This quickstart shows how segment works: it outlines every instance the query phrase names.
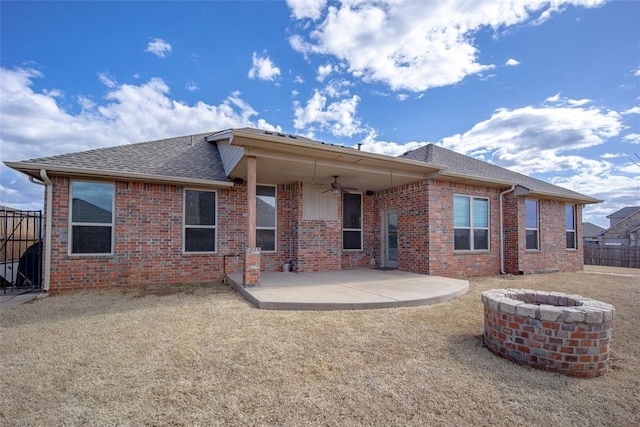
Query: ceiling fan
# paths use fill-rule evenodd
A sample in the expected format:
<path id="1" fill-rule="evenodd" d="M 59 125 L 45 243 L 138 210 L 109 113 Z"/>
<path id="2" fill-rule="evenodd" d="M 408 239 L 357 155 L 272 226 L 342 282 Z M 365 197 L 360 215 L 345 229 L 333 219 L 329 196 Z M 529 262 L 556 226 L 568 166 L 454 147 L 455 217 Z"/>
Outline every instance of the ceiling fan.
<path id="1" fill-rule="evenodd" d="M 356 188 L 348 187 L 343 186 L 338 180 L 338 176 L 334 175 L 333 177 L 335 181 L 330 184 L 330 188 L 324 191 L 323 193 L 329 192 L 330 190 L 333 194 L 338 195 L 342 193 L 350 193 L 350 191 L 358 190 Z"/>

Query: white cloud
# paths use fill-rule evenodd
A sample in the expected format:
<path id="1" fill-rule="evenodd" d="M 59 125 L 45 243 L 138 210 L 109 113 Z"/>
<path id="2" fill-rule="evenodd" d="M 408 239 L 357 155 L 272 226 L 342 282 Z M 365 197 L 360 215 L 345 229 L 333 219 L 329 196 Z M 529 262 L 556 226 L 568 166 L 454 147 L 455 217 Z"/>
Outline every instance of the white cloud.
<path id="1" fill-rule="evenodd" d="M 395 97 L 400 101 L 404 101 L 408 99 L 409 97 L 409 95 L 404 93 L 400 93 Z"/>
<path id="2" fill-rule="evenodd" d="M 361 140 L 362 145 L 361 149 L 364 151 L 392 156 L 398 156 L 404 153 L 418 148 L 426 144 L 423 142 L 412 142 L 400 143 L 378 140 L 377 138 L 377 134 L 374 130 L 370 130 L 365 138 Z"/>
<path id="3" fill-rule="evenodd" d="M 570 99 L 569 98 L 568 103 L 572 106 L 581 106 L 591 102 L 591 100 L 586 98 L 583 98 L 578 100 Z"/>
<path id="4" fill-rule="evenodd" d="M 304 78 L 302 76 L 298 75 L 294 78 L 293 82 L 296 83 L 300 84 L 304 83 Z"/>
<path id="5" fill-rule="evenodd" d="M 640 114 L 640 107 L 636 106 L 633 107 L 628 109 L 621 112 L 621 114 L 625 115 L 632 114 Z"/>
<path id="6" fill-rule="evenodd" d="M 323 66 L 322 65 L 318 67 L 316 80 L 317 79 L 319 82 L 323 82 L 327 76 L 333 72 L 333 67 L 331 64 L 327 64 Z"/>
<path id="7" fill-rule="evenodd" d="M 640 77 L 640 67 L 635 71 L 634 75 Z"/>
<path id="8" fill-rule="evenodd" d="M 199 86 L 194 82 L 188 82 L 185 87 L 188 91 L 193 92 L 197 90 L 199 90 Z"/>
<path id="9" fill-rule="evenodd" d="M 606 201 L 604 206 L 585 210 L 584 220 L 596 223 L 602 222 L 601 209 L 608 211 L 605 215 L 613 212 L 612 203 L 632 203 L 637 200 L 640 193 L 640 167 L 636 172 L 623 160 L 608 155 L 595 160 L 589 153 L 589 147 L 606 144 L 616 146 L 614 142 L 624 128 L 621 115 L 613 111 L 591 107 L 529 107 L 510 110 L 504 109 L 498 110 L 488 119 L 478 123 L 465 133 L 443 138 L 439 143 L 449 149 L 483 159 L 509 169 L 545 180 L 557 185 Z"/>
<path id="10" fill-rule="evenodd" d="M 516 66 L 520 64 L 520 62 L 515 59 L 511 58 L 509 58 L 505 63 L 505 65 L 510 66 Z"/>
<path id="11" fill-rule="evenodd" d="M 145 51 L 153 54 L 160 58 L 163 58 L 172 52 L 172 48 L 171 44 L 160 38 L 155 38 L 149 42 Z"/>
<path id="12" fill-rule="evenodd" d="M 623 153 L 605 153 L 600 156 L 600 157 L 604 159 L 613 159 L 617 158 L 626 157 L 627 155 Z"/>
<path id="13" fill-rule="evenodd" d="M 614 148 L 618 147 L 616 140 L 624 128 L 621 114 L 604 109 L 577 107 L 533 107 L 529 106 L 515 109 L 500 109 L 487 119 L 476 124 L 463 133 L 443 138 L 435 143 L 457 152 L 553 183 L 605 201 L 601 204 L 588 206 L 584 211 L 583 220 L 602 224 L 604 217 L 622 206 L 637 204 L 640 191 L 640 169 L 630 161 L 627 154 L 606 154 L 597 159 L 592 158 L 590 146 L 608 144 Z M 403 143 L 377 140 L 376 132 L 371 131 L 363 140 L 363 150 L 390 155 L 398 155 L 424 145 L 427 141 L 414 141 Z"/>
<path id="14" fill-rule="evenodd" d="M 552 11 L 557 11 L 569 4 L 581 5 L 589 7 L 601 4 L 601 0 L 571 0 L 552 2 L 537 0 L 526 0 L 470 2 L 461 0 L 443 2 L 406 0 L 344 0 L 336 3 L 313 2 L 313 8 L 306 2 L 289 1 L 293 16 L 299 19 L 308 18 L 318 19 L 323 16 L 322 20 L 300 29 L 299 33 L 291 36 L 289 40 L 292 47 L 306 56 L 310 54 L 329 55 L 346 64 L 348 73 L 368 81 L 383 82 L 394 90 L 421 92 L 431 88 L 456 84 L 465 78 L 495 68 L 494 64 L 480 64 L 474 38 L 475 34 L 487 28 L 499 32 L 518 24 L 545 21 Z"/>
<path id="15" fill-rule="evenodd" d="M 101 83 L 105 85 L 106 87 L 111 88 L 117 86 L 117 83 L 113 77 L 107 72 L 101 72 L 103 73 L 98 73 L 98 77 Z"/>
<path id="16" fill-rule="evenodd" d="M 349 96 L 350 94 L 348 87 L 352 85 L 348 80 L 342 79 L 335 79 L 330 81 L 322 92 L 333 98 L 344 96 Z"/>
<path id="17" fill-rule="evenodd" d="M 621 117 L 618 113 L 594 108 L 542 107 L 538 108 L 529 106 L 512 110 L 502 109 L 496 111 L 490 118 L 475 125 L 467 132 L 444 138 L 441 142 L 443 146 L 459 152 L 488 155 L 493 162 L 513 169 L 526 174 L 534 173 L 557 172 L 572 168 L 579 164 L 588 167 L 594 167 L 593 162 L 588 159 L 580 159 L 559 153 L 578 150 L 601 144 L 608 139 L 618 135 L 623 128 Z"/>
<path id="18" fill-rule="evenodd" d="M 257 78 L 263 80 L 273 81 L 276 77 L 280 75 L 280 69 L 277 67 L 275 65 L 268 56 L 262 57 L 258 56 L 256 52 L 253 52 L 252 57 L 252 68 L 249 70 L 248 77 L 252 79 Z"/>
<path id="19" fill-rule="evenodd" d="M 640 144 L 640 134 L 636 133 L 632 133 L 627 135 L 622 138 L 623 141 L 628 142 L 634 144 Z"/>
<path id="20" fill-rule="evenodd" d="M 309 18 L 315 20 L 319 19 L 324 8 L 326 4 L 327 0 L 287 0 L 287 3 L 292 12 L 292 15 L 297 19 L 302 19 Z"/>
<path id="21" fill-rule="evenodd" d="M 84 96 L 79 96 L 77 99 L 78 103 L 83 111 L 90 110 L 94 109 L 96 104 L 90 99 Z"/>
<path id="22" fill-rule="evenodd" d="M 357 134 L 363 133 L 367 130 L 361 126 L 361 121 L 356 116 L 356 111 L 360 98 L 356 95 L 333 102 L 328 102 L 327 96 L 323 93 L 317 90 L 303 107 L 298 101 L 294 101 L 294 128 L 312 134 L 316 132 L 329 132 L 335 136 L 340 137 L 351 137 Z"/>
<path id="23" fill-rule="evenodd" d="M 558 93 L 554 95 L 547 98 L 546 99 L 545 101 L 550 102 L 558 102 L 560 99 L 560 93 Z"/>
<path id="24" fill-rule="evenodd" d="M 563 106 L 572 107 L 582 106 L 592 101 L 586 98 L 578 99 L 573 99 L 562 97 L 560 93 L 558 93 L 548 98 L 547 97 L 545 101 L 549 103 L 554 103 L 559 106 Z"/>
<path id="25" fill-rule="evenodd" d="M 216 106 L 201 102 L 189 105 L 171 98 L 168 85 L 161 79 L 155 78 L 137 85 L 121 84 L 108 89 L 99 105 L 83 95 L 75 98 L 82 110 L 78 113 L 71 112 L 73 105 L 68 108 L 45 90 L 38 92 L 33 89 L 34 80 L 45 77 L 35 69 L 8 69 L 0 66 L 0 113 L 2 120 L 0 131 L 1 161 L 12 161 L 53 155 L 172 136 L 246 126 L 281 131 L 280 127 L 274 126 L 262 119 L 256 119 L 257 113 L 252 106 L 243 100 L 239 92 L 234 92 Z M 33 200 L 25 197 L 42 191 L 21 175 L 0 164 L 3 188 L 1 194 L 3 203 L 17 207 L 26 207 L 33 209 Z"/>

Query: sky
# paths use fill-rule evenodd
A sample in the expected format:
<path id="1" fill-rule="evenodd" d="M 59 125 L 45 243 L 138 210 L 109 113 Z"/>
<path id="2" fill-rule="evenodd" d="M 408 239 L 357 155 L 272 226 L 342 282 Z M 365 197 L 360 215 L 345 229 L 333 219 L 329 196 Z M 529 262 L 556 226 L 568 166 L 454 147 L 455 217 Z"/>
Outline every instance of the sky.
<path id="1" fill-rule="evenodd" d="M 640 206 L 640 2 L 588 0 L 546 1 L 314 0 L 171 2 L 25 2 L 0 1 L 0 161 L 15 161 L 162 138 L 247 126 L 295 134 L 346 146 L 361 144 L 364 151 L 395 155 L 432 143 L 605 201 L 584 208 L 583 220 L 607 228 L 606 216 L 626 206 Z M 43 188 L 2 164 L 0 168 L 0 204 L 21 209 L 43 209 Z"/>

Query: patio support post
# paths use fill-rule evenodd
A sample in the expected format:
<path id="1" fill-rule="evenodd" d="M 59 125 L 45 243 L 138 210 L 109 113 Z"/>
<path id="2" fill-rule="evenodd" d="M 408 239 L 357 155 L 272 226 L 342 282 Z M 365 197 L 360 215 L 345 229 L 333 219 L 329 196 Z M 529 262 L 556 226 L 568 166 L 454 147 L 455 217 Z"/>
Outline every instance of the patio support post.
<path id="1" fill-rule="evenodd" d="M 257 159 L 253 156 L 248 156 L 247 160 L 247 246 L 245 256 L 245 262 L 243 276 L 243 286 L 255 286 L 260 284 L 260 248 L 256 246 L 256 207 Z"/>

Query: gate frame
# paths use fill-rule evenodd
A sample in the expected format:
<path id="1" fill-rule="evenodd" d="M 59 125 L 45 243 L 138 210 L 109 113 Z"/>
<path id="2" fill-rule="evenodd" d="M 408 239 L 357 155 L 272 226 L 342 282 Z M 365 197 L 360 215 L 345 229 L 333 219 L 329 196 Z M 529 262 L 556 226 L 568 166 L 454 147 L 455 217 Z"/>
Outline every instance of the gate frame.
<path id="1" fill-rule="evenodd" d="M 43 215 L 42 210 L 22 210 L 1 206 L 0 211 L 0 264 L 0 275 L 2 279 L 0 286 L 5 294 L 9 288 L 13 291 L 20 289 L 43 290 L 43 250 L 42 227 Z M 37 255 L 36 280 L 29 278 L 19 270 L 20 261 L 27 251 L 35 244 L 41 244 Z M 11 280 L 6 279 L 8 270 L 12 270 Z M 24 278 L 18 286 L 20 273 Z"/>

